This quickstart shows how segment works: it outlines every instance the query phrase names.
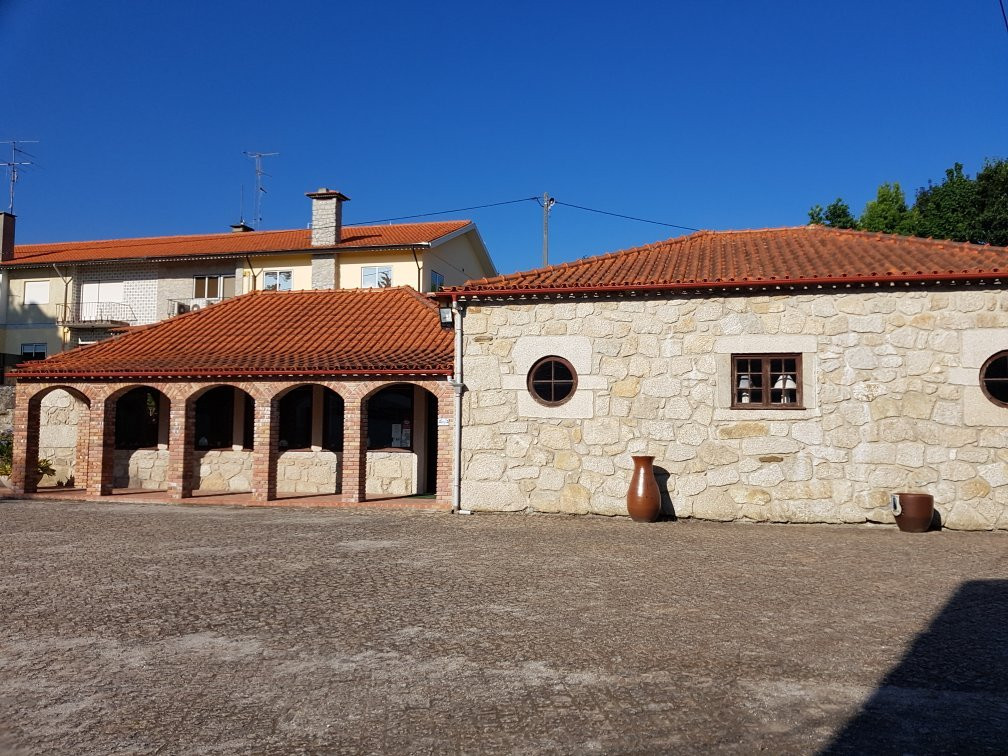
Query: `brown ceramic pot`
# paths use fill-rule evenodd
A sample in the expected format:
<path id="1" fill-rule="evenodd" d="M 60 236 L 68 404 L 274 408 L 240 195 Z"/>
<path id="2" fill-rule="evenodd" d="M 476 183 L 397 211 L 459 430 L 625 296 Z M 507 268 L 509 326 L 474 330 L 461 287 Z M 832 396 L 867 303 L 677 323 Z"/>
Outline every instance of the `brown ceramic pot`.
<path id="1" fill-rule="evenodd" d="M 654 456 L 632 456 L 634 467 L 627 495 L 627 505 L 628 513 L 635 522 L 653 522 L 658 518 L 660 511 L 660 495 L 653 468 Z"/>
<path id="2" fill-rule="evenodd" d="M 901 531 L 918 533 L 925 532 L 930 528 L 934 513 L 934 503 L 932 495 L 902 492 L 894 495 L 894 499 L 898 499 L 898 507 L 896 501 L 893 502 L 894 517 L 897 525 Z"/>

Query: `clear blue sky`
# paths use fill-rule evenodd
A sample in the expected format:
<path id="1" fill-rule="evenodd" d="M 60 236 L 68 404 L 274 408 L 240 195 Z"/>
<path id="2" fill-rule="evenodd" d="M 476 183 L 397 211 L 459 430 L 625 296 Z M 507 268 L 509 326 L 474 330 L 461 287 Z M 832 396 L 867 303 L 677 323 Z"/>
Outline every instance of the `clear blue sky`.
<path id="1" fill-rule="evenodd" d="M 30 149 L 39 162 L 17 185 L 18 240 L 28 242 L 222 231 L 238 218 L 241 183 L 251 198 L 252 167 L 242 150 L 271 151 L 262 228 L 304 227 L 310 215 L 305 192 L 326 184 L 351 196 L 344 218 L 349 223 L 527 197 L 548 191 L 559 200 L 693 227 L 721 229 L 804 224 L 809 205 L 843 195 L 858 213 L 880 182 L 899 181 L 909 194 L 958 160 L 974 175 L 986 157 L 1008 157 L 1008 37 L 996 0 L 681 2 L 642 3 L 266 2 L 104 0 L 100 3 L 0 0 L 0 138 L 39 139 Z M 551 261 L 562 261 L 679 235 L 679 231 L 556 207 L 551 218 Z M 529 203 L 471 212 L 501 272 L 536 266 L 541 258 L 541 210 Z"/>

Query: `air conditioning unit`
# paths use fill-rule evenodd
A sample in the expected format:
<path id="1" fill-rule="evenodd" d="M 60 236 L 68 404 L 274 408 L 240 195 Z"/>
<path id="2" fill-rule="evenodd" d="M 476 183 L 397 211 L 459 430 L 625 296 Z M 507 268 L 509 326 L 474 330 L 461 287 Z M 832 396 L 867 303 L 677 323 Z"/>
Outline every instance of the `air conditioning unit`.
<path id="1" fill-rule="evenodd" d="M 190 300 L 189 309 L 191 311 L 196 311 L 204 308 L 218 300 L 206 298 L 204 299 L 194 299 Z"/>
<path id="2" fill-rule="evenodd" d="M 180 301 L 172 302 L 173 307 L 171 315 L 180 315 L 186 313 L 190 311 L 190 306 L 188 303 Z"/>

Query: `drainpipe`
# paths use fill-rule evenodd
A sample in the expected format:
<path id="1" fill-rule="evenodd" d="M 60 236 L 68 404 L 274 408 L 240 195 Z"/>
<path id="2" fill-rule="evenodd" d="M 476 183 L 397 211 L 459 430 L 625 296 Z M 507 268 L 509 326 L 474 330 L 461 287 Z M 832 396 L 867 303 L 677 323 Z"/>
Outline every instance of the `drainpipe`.
<path id="1" fill-rule="evenodd" d="M 53 269 L 63 282 L 64 286 L 63 305 L 62 304 L 64 322 L 70 321 L 68 308 L 69 304 L 68 297 L 69 288 L 72 278 L 63 276 L 56 264 L 53 262 Z M 61 351 L 65 350 L 67 345 L 69 329 L 64 324 L 59 330 L 61 341 Z"/>
<path id="2" fill-rule="evenodd" d="M 410 248 L 417 268 L 417 291 L 423 294 L 422 284 L 421 265 L 417 255 L 417 249 L 415 246 Z"/>
<path id="3" fill-rule="evenodd" d="M 454 312 L 455 328 L 454 351 L 454 375 L 450 383 L 454 391 L 454 408 L 455 420 L 454 427 L 453 462 L 452 512 L 456 514 L 471 514 L 470 510 L 461 509 L 461 459 L 462 437 L 462 398 L 464 390 L 462 362 L 463 356 L 462 345 L 463 325 L 465 305 L 453 299 L 452 305 Z"/>

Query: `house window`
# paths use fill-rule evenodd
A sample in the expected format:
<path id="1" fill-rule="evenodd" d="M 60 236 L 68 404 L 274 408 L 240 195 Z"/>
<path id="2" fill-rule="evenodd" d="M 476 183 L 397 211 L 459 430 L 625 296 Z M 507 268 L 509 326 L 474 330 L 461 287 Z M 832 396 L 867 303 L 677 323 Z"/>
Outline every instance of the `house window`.
<path id="1" fill-rule="evenodd" d="M 536 401 L 545 406 L 558 406 L 569 400 L 573 395 L 577 385 L 577 374 L 570 362 L 557 356 L 550 356 L 541 359 L 534 364 L 528 374 L 527 383 L 529 392 Z"/>
<path id="2" fill-rule="evenodd" d="M 36 281 L 26 281 L 24 291 L 24 302 L 26 305 L 39 304 L 48 304 L 50 300 L 50 284 L 49 280 L 40 280 Z"/>
<path id="3" fill-rule="evenodd" d="M 269 270 L 264 272 L 264 284 L 263 289 L 267 291 L 290 291 L 292 288 L 292 270 Z"/>
<path id="4" fill-rule="evenodd" d="M 1008 407 L 1008 351 L 1002 351 L 989 358 L 982 367 L 980 373 L 980 383 L 984 394 L 993 403 L 1003 407 Z"/>
<path id="5" fill-rule="evenodd" d="M 38 360 L 45 359 L 47 355 L 47 345 L 44 343 L 23 343 L 21 346 L 21 355 L 23 361 Z"/>
<path id="6" fill-rule="evenodd" d="M 436 271 L 431 270 L 430 275 L 430 290 L 433 292 L 437 292 L 444 288 L 444 276 Z"/>
<path id="7" fill-rule="evenodd" d="M 789 409 L 802 409 L 802 363 L 800 354 L 761 354 L 757 355 L 732 355 L 732 408 L 741 409 L 772 408 Z"/>
<path id="8" fill-rule="evenodd" d="M 234 292 L 235 280 L 234 276 L 194 276 L 194 290 L 193 297 L 197 299 L 225 299 L 234 296 Z"/>
<path id="9" fill-rule="evenodd" d="M 362 266 L 362 282 L 361 284 L 363 288 L 385 288 L 391 286 L 392 272 L 391 266 Z"/>

